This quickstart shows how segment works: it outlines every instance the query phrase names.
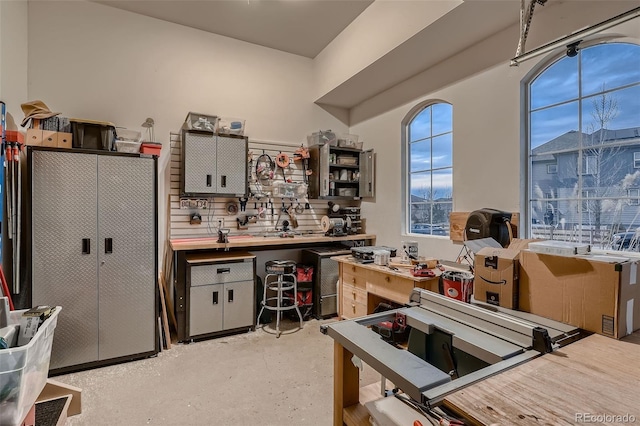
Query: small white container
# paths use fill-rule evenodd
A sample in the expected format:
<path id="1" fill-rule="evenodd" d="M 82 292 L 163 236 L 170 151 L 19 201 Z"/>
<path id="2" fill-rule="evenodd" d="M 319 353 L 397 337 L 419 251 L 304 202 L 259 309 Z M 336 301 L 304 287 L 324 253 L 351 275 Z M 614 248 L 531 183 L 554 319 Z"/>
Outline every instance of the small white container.
<path id="1" fill-rule="evenodd" d="M 126 141 L 116 140 L 115 145 L 116 143 L 116 149 L 118 152 L 131 153 L 138 153 L 140 152 L 141 142 Z"/>
<path id="2" fill-rule="evenodd" d="M 382 266 L 388 266 L 390 261 L 390 251 L 386 250 L 375 250 L 373 251 L 374 259 L 374 264 Z"/>

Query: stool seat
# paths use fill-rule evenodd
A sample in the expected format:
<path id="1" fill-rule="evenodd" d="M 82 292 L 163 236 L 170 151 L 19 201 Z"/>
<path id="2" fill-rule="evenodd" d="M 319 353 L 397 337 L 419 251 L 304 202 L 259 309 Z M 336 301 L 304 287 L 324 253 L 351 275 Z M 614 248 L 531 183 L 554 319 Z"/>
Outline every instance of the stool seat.
<path id="1" fill-rule="evenodd" d="M 295 273 L 296 267 L 296 262 L 289 260 L 273 260 L 265 262 L 265 271 L 270 274 L 291 274 Z"/>
<path id="2" fill-rule="evenodd" d="M 297 314 L 300 319 L 300 330 L 303 326 L 303 318 L 298 305 L 297 293 L 296 262 L 289 260 L 272 260 L 265 263 L 266 274 L 263 292 L 262 306 L 258 315 L 257 323 L 259 324 L 259 320 L 262 314 L 265 309 L 276 312 L 276 337 L 280 337 L 281 333 L 280 328 L 280 321 L 283 311 L 295 309 Z M 267 297 L 267 289 L 277 294 L 271 297 Z M 270 301 L 275 302 L 275 306 L 267 305 Z"/>

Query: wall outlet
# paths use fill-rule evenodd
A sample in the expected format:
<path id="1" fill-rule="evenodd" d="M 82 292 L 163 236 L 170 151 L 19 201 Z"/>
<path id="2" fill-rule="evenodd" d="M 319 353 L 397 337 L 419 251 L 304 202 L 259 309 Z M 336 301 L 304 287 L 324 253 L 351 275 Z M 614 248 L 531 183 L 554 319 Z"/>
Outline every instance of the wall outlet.
<path id="1" fill-rule="evenodd" d="M 224 225 L 225 217 L 216 217 L 213 224 L 213 227 L 216 228 L 221 227 L 219 228 L 224 228 Z"/>

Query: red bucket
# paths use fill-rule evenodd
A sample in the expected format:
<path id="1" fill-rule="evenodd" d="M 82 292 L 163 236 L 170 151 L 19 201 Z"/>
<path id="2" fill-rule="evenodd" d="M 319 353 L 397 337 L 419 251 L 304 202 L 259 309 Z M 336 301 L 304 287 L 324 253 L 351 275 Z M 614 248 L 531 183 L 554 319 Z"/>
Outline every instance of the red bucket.
<path id="1" fill-rule="evenodd" d="M 441 276 L 443 283 L 443 287 L 444 295 L 448 297 L 468 303 L 470 302 L 471 295 L 473 291 L 473 275 L 465 272 L 449 271 L 445 271 Z"/>

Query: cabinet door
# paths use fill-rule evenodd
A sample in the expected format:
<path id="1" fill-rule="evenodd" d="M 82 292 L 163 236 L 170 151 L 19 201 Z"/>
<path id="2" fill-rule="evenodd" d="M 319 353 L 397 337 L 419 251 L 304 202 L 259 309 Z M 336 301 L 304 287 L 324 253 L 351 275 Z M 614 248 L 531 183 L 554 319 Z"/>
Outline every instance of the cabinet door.
<path id="1" fill-rule="evenodd" d="M 248 327 L 253 324 L 254 316 L 254 304 L 255 300 L 254 293 L 254 281 L 244 281 L 242 282 L 228 283 L 224 285 L 224 308 L 223 325 L 224 329 L 232 329 L 242 327 Z"/>
<path id="2" fill-rule="evenodd" d="M 156 273 L 155 160 L 150 158 L 98 155 L 98 217 L 99 239 L 98 247 L 99 273 L 99 360 L 154 351 L 156 347 Z"/>
<path id="3" fill-rule="evenodd" d="M 373 150 L 368 150 L 360 153 L 360 157 L 359 161 L 360 167 L 359 196 L 363 198 L 370 198 L 375 196 L 375 171 L 374 154 Z"/>
<path id="4" fill-rule="evenodd" d="M 216 193 L 216 136 L 212 134 L 206 134 L 187 132 L 183 132 L 184 156 L 184 193 L 192 193 L 211 194 Z"/>
<path id="5" fill-rule="evenodd" d="M 59 305 L 64 311 L 59 317 L 55 333 L 50 363 L 50 368 L 54 369 L 81 364 L 98 360 L 98 352 L 97 219 L 97 160 L 96 155 L 67 152 L 39 151 L 33 150 L 31 159 L 32 241 L 32 305 Z"/>
<path id="6" fill-rule="evenodd" d="M 226 194 L 238 196 L 244 196 L 247 192 L 247 140 L 243 138 L 234 138 L 226 136 L 217 136 L 217 170 L 216 185 L 218 194 Z"/>
<path id="7" fill-rule="evenodd" d="M 191 337 L 215 332 L 223 330 L 223 312 L 224 284 L 214 284 L 210 285 L 200 286 L 190 288 L 189 311 L 189 335 Z"/>

